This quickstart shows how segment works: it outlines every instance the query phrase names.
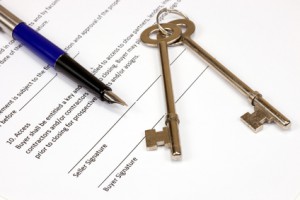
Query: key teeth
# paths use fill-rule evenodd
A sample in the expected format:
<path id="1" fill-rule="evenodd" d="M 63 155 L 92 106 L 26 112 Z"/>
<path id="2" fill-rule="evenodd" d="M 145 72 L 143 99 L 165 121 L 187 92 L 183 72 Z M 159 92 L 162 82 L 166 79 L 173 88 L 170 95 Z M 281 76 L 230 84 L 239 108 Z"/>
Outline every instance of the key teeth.
<path id="1" fill-rule="evenodd" d="M 148 151 L 152 151 L 157 149 L 157 145 L 155 140 L 153 140 L 153 137 L 156 137 L 154 136 L 156 133 L 157 132 L 153 129 L 149 130 L 147 130 L 145 131 L 146 145 Z"/>
<path id="2" fill-rule="evenodd" d="M 274 120 L 272 116 L 268 115 L 269 114 L 263 111 L 259 106 L 255 106 L 254 109 L 255 111 L 251 114 L 248 112 L 242 116 L 241 115 L 241 120 L 256 133 L 262 130 L 263 128 L 263 124 L 266 123 L 270 123 L 274 122 Z"/>
<path id="3" fill-rule="evenodd" d="M 256 119 L 258 118 L 255 117 L 255 112 L 251 114 L 249 112 L 245 113 L 242 117 L 241 115 L 241 120 L 254 132 L 256 133 L 262 130 L 263 128 L 263 123 L 259 122 L 261 121 Z"/>
<path id="4" fill-rule="evenodd" d="M 153 151 L 157 150 L 157 145 L 149 147 L 147 145 L 147 149 L 146 147 L 147 151 Z"/>
<path id="5" fill-rule="evenodd" d="M 151 151 L 156 150 L 157 150 L 158 146 L 163 146 L 163 145 L 167 147 L 168 149 L 170 146 L 170 139 L 168 133 L 168 128 L 164 127 L 166 128 L 163 128 L 163 131 L 157 132 L 156 133 L 155 129 L 146 130 L 145 132 L 146 144 L 147 150 Z"/>

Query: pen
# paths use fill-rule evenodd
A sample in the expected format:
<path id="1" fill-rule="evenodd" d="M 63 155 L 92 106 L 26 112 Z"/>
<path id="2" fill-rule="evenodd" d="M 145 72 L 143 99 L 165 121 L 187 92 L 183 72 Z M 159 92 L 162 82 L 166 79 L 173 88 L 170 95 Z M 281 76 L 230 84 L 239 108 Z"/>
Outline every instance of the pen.
<path id="1" fill-rule="evenodd" d="M 127 105 L 124 101 L 115 94 L 113 93 L 111 88 L 107 86 L 73 59 L 65 52 L 47 39 L 31 28 L 9 11 L 0 4 L 0 28 L 5 32 L 9 34 L 16 40 L 20 42 L 34 53 L 38 55 L 42 59 L 56 70 L 65 74 L 69 77 L 75 80 L 79 84 L 87 89 L 98 97 L 103 101 L 105 101 L 111 104 L 116 103 L 123 105 Z"/>

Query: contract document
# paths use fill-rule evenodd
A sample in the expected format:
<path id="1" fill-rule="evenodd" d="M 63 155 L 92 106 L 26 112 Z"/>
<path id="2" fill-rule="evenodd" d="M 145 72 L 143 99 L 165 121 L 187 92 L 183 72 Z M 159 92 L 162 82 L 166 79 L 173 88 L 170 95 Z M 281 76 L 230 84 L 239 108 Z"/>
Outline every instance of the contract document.
<path id="1" fill-rule="evenodd" d="M 48 66 L 39 58 L 4 32 L 0 33 L 0 198 L 11 200 L 39 200 L 70 199 L 74 200 L 119 199 L 196 199 L 215 200 L 219 199 L 238 200 L 296 200 L 300 194 L 300 95 L 298 87 L 300 83 L 300 13 L 300 3 L 296 1 L 244 1 L 232 0 L 228 1 L 158 0 L 147 1 L 127 0 L 42 0 L 0 0 L 1 4 L 41 34 L 61 48 L 107 85 L 126 102 L 129 106 L 111 105 L 103 102 L 72 80 Z M 153 128 L 160 132 L 165 124 L 166 109 L 161 66 L 158 48 L 145 46 L 140 40 L 141 33 L 156 22 L 156 15 L 163 8 L 177 9 L 187 15 L 197 26 L 192 38 L 251 87 L 259 91 L 270 103 L 291 120 L 292 125 L 289 130 L 283 130 L 275 124 L 265 124 L 263 130 L 255 135 L 239 118 L 246 112 L 252 113 L 253 109 L 248 100 L 223 79 L 186 46 L 169 47 L 169 56 L 177 111 L 180 121 L 179 127 L 183 155 L 181 161 L 172 161 L 169 149 L 161 148 L 155 151 L 146 151 L 145 130 Z M 173 20 L 177 15 L 166 15 L 163 21 Z"/>

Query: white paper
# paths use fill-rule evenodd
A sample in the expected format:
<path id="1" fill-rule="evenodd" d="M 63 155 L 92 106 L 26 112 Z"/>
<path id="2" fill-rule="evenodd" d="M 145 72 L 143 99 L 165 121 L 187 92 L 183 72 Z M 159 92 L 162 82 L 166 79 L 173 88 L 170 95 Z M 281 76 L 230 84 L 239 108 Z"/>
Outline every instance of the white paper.
<path id="1" fill-rule="evenodd" d="M 88 1 L 70 0 L 19 1 L 15 0 L 0 0 L 2 4 L 68 53 L 105 83 L 111 83 L 112 90 L 127 102 L 128 107 L 105 104 L 62 74 L 58 74 L 25 48 L 19 48 L 19 42 L 13 42 L 9 36 L 1 32 L 0 97 L 0 195 L 10 200 L 29 199 L 33 200 L 64 199 L 178 199 L 283 200 L 295 200 L 300 192 L 300 138 L 299 134 L 300 96 L 297 88 L 300 84 L 299 56 L 300 48 L 300 3 L 296 1 L 226 1 L 156 0 L 151 1 L 123 0 Z M 265 98 L 292 121 L 292 129 L 285 131 L 273 124 L 265 126 L 257 135 L 240 121 L 240 116 L 254 110 L 245 97 L 240 94 L 189 50 L 183 46 L 169 48 L 169 53 L 177 112 L 180 118 L 180 130 L 183 158 L 180 162 L 171 161 L 169 149 L 163 148 L 150 152 L 145 149 L 144 130 L 154 128 L 162 131 L 166 111 L 158 49 L 148 47 L 138 41 L 141 32 L 154 23 L 157 11 L 164 7 L 172 7 L 185 13 L 197 25 L 193 39 L 253 88 L 262 93 Z"/>

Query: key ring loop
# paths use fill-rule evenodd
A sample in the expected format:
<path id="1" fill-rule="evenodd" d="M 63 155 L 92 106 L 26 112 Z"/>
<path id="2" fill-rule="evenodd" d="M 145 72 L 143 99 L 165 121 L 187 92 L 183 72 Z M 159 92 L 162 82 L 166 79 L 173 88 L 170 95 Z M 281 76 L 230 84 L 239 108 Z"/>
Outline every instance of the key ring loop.
<path id="1" fill-rule="evenodd" d="M 156 19 L 157 25 L 162 34 L 167 35 L 165 36 L 169 36 L 171 33 L 169 31 L 162 27 L 161 23 L 159 21 L 159 17 L 164 13 L 170 13 L 178 15 L 184 18 L 185 19 L 189 20 L 189 18 L 181 12 L 177 10 L 174 9 L 170 9 L 164 8 L 160 10 L 157 15 Z"/>

